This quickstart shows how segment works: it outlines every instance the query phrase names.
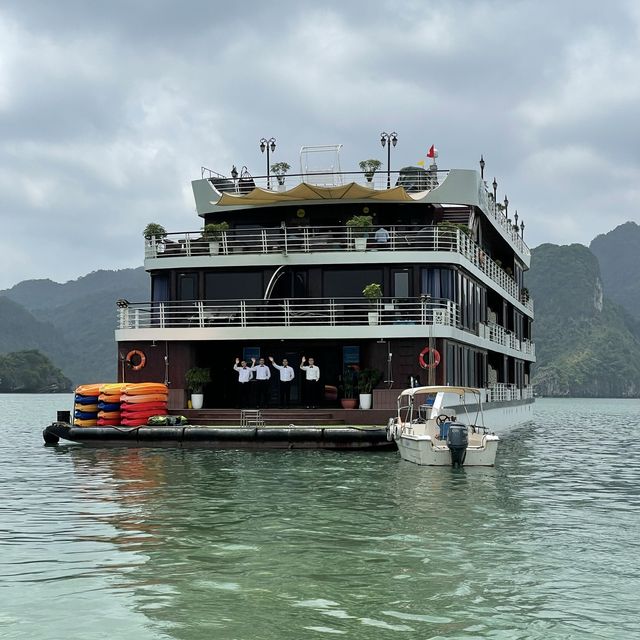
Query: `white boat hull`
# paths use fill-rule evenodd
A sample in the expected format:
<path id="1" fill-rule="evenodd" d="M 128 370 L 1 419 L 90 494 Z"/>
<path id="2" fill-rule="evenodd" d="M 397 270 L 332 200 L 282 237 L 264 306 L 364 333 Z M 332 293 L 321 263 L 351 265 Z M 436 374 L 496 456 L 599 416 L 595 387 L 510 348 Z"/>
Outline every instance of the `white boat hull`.
<path id="1" fill-rule="evenodd" d="M 429 436 L 423 435 L 408 435 L 404 434 L 395 439 L 402 459 L 423 466 L 452 466 L 451 452 L 446 444 L 435 441 Z M 483 440 L 485 446 L 468 446 L 466 451 L 464 466 L 494 466 L 496 457 L 499 440 L 497 436 L 487 435 Z"/>

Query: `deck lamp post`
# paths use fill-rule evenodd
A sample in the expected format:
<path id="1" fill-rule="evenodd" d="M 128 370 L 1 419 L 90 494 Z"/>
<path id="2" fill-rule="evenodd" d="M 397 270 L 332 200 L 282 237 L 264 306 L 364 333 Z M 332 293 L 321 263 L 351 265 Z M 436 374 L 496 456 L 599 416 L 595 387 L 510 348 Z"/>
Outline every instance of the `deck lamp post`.
<path id="1" fill-rule="evenodd" d="M 276 146 L 276 139 L 273 137 L 267 139 L 263 137 L 260 140 L 260 149 L 263 154 L 266 149 L 267 184 L 267 188 L 270 189 L 270 151 L 274 153 Z"/>
<path id="2" fill-rule="evenodd" d="M 514 229 L 517 235 L 518 231 L 518 213 L 516 209 L 514 216 Z"/>
<path id="3" fill-rule="evenodd" d="M 505 217 L 508 217 L 508 209 L 509 201 L 505 193 L 504 203 L 505 213 Z"/>
<path id="4" fill-rule="evenodd" d="M 387 185 L 387 189 L 390 189 L 390 160 L 391 146 L 395 147 L 397 143 L 397 132 L 386 133 L 388 132 L 382 132 L 380 141 L 383 148 L 387 145 L 388 158 Z"/>
<path id="5" fill-rule="evenodd" d="M 521 221 L 520 227 L 521 233 L 521 237 L 523 240 L 524 235 L 524 231 L 525 225 L 524 221 Z"/>
<path id="6" fill-rule="evenodd" d="M 497 204 L 497 182 L 495 176 L 492 184 L 494 200 L 494 204 Z"/>
<path id="7" fill-rule="evenodd" d="M 484 174 L 485 162 L 483 158 L 483 156 L 482 154 L 479 163 L 481 171 L 481 179 L 485 178 L 484 177 Z"/>

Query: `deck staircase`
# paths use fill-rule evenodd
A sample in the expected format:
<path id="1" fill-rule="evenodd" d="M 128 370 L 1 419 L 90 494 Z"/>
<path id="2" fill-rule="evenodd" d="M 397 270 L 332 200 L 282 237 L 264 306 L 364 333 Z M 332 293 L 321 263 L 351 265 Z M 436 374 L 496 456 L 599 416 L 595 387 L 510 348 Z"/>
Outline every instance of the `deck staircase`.
<path id="1" fill-rule="evenodd" d="M 445 208 L 442 209 L 442 222 L 450 222 L 454 224 L 462 224 L 466 226 L 469 226 L 471 222 L 470 216 L 471 216 L 469 209 L 460 207 L 452 208 Z"/>

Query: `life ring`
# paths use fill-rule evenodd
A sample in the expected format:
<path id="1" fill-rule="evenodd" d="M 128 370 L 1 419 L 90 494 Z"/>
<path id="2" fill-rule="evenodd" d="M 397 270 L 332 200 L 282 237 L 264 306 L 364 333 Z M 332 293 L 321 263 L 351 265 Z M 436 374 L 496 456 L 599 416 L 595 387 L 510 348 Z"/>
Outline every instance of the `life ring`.
<path id="1" fill-rule="evenodd" d="M 429 369 L 434 368 L 438 366 L 441 360 L 441 356 L 437 349 L 433 348 L 425 347 L 420 353 L 418 359 L 420 367 L 424 369 Z M 433 362 L 429 363 L 425 362 L 424 356 L 430 352 L 432 352 L 433 356 Z"/>
<path id="2" fill-rule="evenodd" d="M 146 362 L 146 356 L 142 351 L 138 350 L 131 350 L 126 356 L 125 360 L 128 366 L 134 371 L 141 370 L 145 366 Z M 133 364 L 132 360 L 136 355 L 139 359 L 139 364 Z"/>

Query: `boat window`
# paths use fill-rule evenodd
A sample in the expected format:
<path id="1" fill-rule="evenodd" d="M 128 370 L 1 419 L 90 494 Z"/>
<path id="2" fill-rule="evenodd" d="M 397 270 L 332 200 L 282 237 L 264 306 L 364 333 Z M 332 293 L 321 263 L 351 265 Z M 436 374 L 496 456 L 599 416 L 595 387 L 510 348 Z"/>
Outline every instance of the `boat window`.
<path id="1" fill-rule="evenodd" d="M 170 280 L 168 274 L 163 274 L 161 275 L 156 275 L 152 277 L 152 301 L 157 302 L 162 302 L 170 300 Z"/>
<path id="2" fill-rule="evenodd" d="M 429 295 L 433 298 L 446 298 L 451 300 L 455 300 L 454 291 L 454 270 L 446 268 L 425 268 L 421 270 L 421 293 Z"/>
<path id="3" fill-rule="evenodd" d="M 197 273 L 178 273 L 178 281 L 177 300 L 194 300 L 198 299 L 197 290 Z"/>
<path id="4" fill-rule="evenodd" d="M 323 295 L 328 298 L 337 297 L 362 297 L 362 291 L 365 286 L 371 283 L 383 283 L 383 274 L 382 269 L 377 269 L 358 269 L 354 270 L 338 269 L 325 271 L 323 275 Z"/>
<path id="5" fill-rule="evenodd" d="M 253 299 L 255 300 L 263 298 L 263 272 L 227 272 L 216 271 L 205 274 L 205 299 L 210 300 L 223 300 L 243 298 L 248 300 Z"/>
<path id="6" fill-rule="evenodd" d="M 393 272 L 393 279 L 394 285 L 393 296 L 397 298 L 409 298 L 409 272 L 408 268 L 403 270 L 397 270 Z"/>

